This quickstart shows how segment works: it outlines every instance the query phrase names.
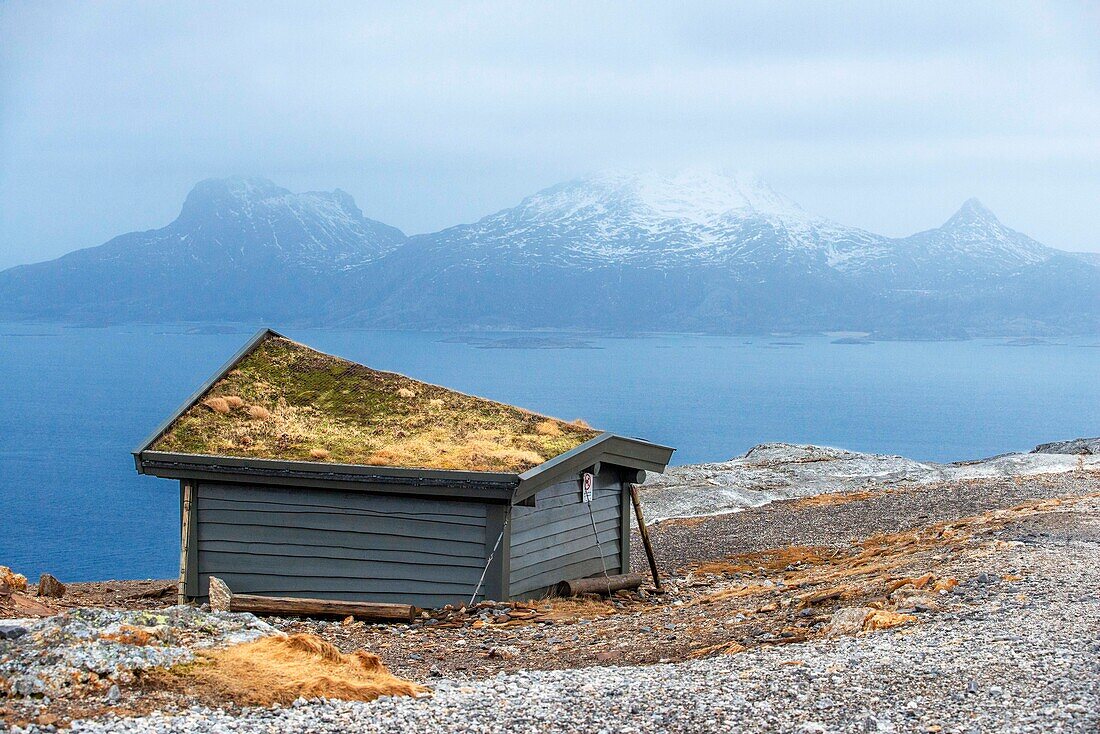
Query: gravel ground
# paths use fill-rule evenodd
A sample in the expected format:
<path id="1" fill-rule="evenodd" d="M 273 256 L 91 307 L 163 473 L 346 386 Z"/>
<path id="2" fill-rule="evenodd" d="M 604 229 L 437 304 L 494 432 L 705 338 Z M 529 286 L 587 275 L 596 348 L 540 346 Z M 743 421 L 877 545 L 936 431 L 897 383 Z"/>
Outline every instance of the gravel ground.
<path id="1" fill-rule="evenodd" d="M 110 673 L 94 681 L 94 704 L 80 710 L 81 699 L 8 698 L 19 721 L 29 720 L 19 712 L 76 704 L 59 719 L 94 717 L 72 722 L 74 732 L 138 732 L 547 731 L 619 732 L 664 731 L 952 731 L 1098 731 L 1100 709 L 1100 472 L 1084 463 L 1052 474 L 1003 476 L 1013 457 L 978 463 L 978 477 L 912 482 L 913 466 L 890 479 L 844 476 L 866 462 L 858 456 L 807 458 L 798 453 L 787 468 L 796 474 L 820 472 L 819 494 L 726 514 L 658 522 L 650 531 L 671 591 L 666 596 L 616 599 L 613 604 L 588 602 L 537 624 L 437 627 L 269 619 L 278 629 L 315 633 L 346 651 L 366 649 L 378 654 L 393 672 L 433 687 L 430 699 L 385 699 L 369 704 L 303 701 L 290 708 L 242 710 L 222 700 L 171 688 L 151 688 Z M 819 571 L 844 571 L 844 559 L 859 556 L 868 535 L 911 530 L 882 548 L 895 562 L 885 571 L 856 578 L 805 580 Z M 882 632 L 829 637 L 830 619 L 868 605 L 916 615 L 904 627 Z M 1012 521 L 973 525 L 958 536 L 933 526 L 1054 496 L 1075 499 L 1012 515 Z M 163 581 L 129 589 L 112 582 L 80 593 L 124 605 L 156 606 Z M 904 593 L 883 592 L 885 581 L 923 575 L 962 583 L 930 601 L 926 589 L 906 601 Z M 9 678 L 39 663 L 67 665 L 63 644 L 53 661 L 41 650 L 19 664 L 31 640 L 7 644 Z M 772 563 L 775 550 L 795 545 L 828 547 L 822 558 Z M 736 554 L 739 570 L 698 571 L 694 566 Z M 806 603 L 803 595 L 854 582 L 843 595 Z M 91 616 L 91 626 L 154 621 Z M 56 619 L 81 619 L 82 612 L 34 623 L 52 631 Z M 645 569 L 639 542 L 634 543 L 636 569 Z M 646 489 L 647 510 L 663 500 Z M 110 653 L 115 647 L 91 640 L 97 651 Z M 0 731 L 4 730 L 4 699 L 0 695 Z M 743 652 L 721 655 L 728 642 Z M 191 706 L 198 700 L 226 709 Z"/>
<path id="2" fill-rule="evenodd" d="M 902 485 L 823 499 L 839 501 L 831 504 L 820 503 L 821 498 L 783 501 L 741 511 L 699 519 L 667 520 L 649 528 L 659 566 L 669 572 L 689 564 L 720 558 L 727 555 L 795 544 L 802 545 L 847 546 L 852 540 L 883 532 L 894 532 L 1012 506 L 1031 499 L 1079 495 L 1100 492 L 1100 471 L 1088 470 L 1025 477 L 1001 477 L 955 481 L 915 486 Z M 632 568 L 643 571 L 647 567 L 640 542 L 632 542 Z"/>
<path id="3" fill-rule="evenodd" d="M 1100 552 L 1100 500 L 1089 498 L 1060 511 L 998 530 L 999 552 L 959 560 L 947 567 L 963 579 L 948 608 L 919 625 L 852 637 L 825 638 L 798 645 L 756 648 L 743 653 L 678 664 L 517 673 L 479 681 L 442 680 L 434 684 L 434 695 L 422 699 L 382 699 L 371 704 L 313 701 L 281 709 L 256 710 L 243 717 L 199 708 L 177 717 L 161 716 L 73 723 L 73 731 L 133 733 L 200 732 L 516 732 L 883 732 L 1095 732 L 1100 724 Z"/>

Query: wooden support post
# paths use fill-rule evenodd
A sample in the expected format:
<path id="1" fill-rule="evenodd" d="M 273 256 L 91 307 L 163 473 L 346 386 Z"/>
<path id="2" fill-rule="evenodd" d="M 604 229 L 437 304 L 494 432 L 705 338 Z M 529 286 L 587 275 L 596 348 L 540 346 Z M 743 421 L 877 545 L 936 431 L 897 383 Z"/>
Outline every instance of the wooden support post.
<path id="1" fill-rule="evenodd" d="M 644 519 L 638 491 L 636 484 L 630 484 L 630 491 L 631 499 L 637 520 L 639 531 L 652 575 L 655 589 L 659 592 L 663 591 L 662 585 L 657 565 L 646 525 Z"/>
<path id="2" fill-rule="evenodd" d="M 209 596 L 211 608 L 215 611 L 248 612 L 260 615 L 338 617 L 352 616 L 364 619 L 378 619 L 404 621 L 412 621 L 416 608 L 406 604 L 380 603 L 326 600 L 305 598 L 273 597 L 233 593 L 221 579 L 211 575 L 209 579 Z"/>
<path id="3" fill-rule="evenodd" d="M 193 526 L 195 522 L 194 501 L 194 482 L 189 480 L 181 480 L 181 536 L 180 569 L 177 590 L 177 603 L 181 605 L 188 603 L 189 599 L 187 585 L 188 577 L 194 569 L 190 568 L 193 550 L 192 546 L 197 529 Z"/>

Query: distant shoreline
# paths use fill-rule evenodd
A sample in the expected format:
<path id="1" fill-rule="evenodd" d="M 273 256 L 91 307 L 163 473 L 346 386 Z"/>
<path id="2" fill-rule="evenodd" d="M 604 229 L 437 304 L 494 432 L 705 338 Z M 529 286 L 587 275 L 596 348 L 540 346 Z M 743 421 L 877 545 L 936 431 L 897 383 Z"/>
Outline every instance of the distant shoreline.
<path id="1" fill-rule="evenodd" d="M 306 331 L 439 334 L 453 336 L 455 341 L 472 340 L 482 337 L 513 335 L 557 335 L 579 339 L 640 339 L 670 337 L 695 337 L 765 339 L 799 339 L 830 338 L 834 344 L 865 344 L 881 342 L 943 343 L 987 340 L 1013 342 L 1008 346 L 1035 346 L 1058 345 L 1058 339 L 1100 339 L 1100 333 L 1086 332 L 980 333 L 963 336 L 941 336 L 890 334 L 853 330 L 837 330 L 800 332 L 780 331 L 641 331 L 546 327 L 493 327 L 469 326 L 458 328 L 401 328 L 337 325 L 318 325 L 290 320 L 278 323 L 261 320 L 252 322 L 128 321 L 85 323 L 36 319 L 0 320 L 0 336 L 52 336 L 56 333 L 43 332 L 23 333 L 9 329 L 24 327 L 52 327 L 61 332 L 68 330 L 94 330 L 139 327 L 158 329 L 157 334 L 187 336 L 248 335 L 265 326 Z"/>

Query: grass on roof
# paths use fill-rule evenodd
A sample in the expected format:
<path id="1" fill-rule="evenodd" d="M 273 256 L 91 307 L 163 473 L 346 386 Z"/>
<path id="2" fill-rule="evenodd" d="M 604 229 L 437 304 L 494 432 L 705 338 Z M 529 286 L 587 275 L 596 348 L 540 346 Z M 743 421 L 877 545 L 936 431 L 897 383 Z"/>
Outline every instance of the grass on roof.
<path id="1" fill-rule="evenodd" d="M 569 423 L 496 402 L 460 393 L 393 373 L 377 371 L 349 361 L 318 352 L 285 338 L 269 336 L 216 383 L 153 444 L 152 451 L 399 467 L 508 472 L 523 472 L 596 436 L 600 433 L 579 422 Z"/>

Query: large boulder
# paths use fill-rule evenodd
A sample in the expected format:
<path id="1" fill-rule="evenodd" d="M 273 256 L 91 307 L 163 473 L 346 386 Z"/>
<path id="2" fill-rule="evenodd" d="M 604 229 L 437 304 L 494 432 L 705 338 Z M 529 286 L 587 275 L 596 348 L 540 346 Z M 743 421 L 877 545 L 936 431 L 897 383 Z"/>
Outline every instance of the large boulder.
<path id="1" fill-rule="evenodd" d="M 27 580 L 25 576 L 14 572 L 8 567 L 4 566 L 0 566 L 0 585 L 6 586 L 9 591 L 17 593 L 26 591 L 27 587 Z"/>
<path id="2" fill-rule="evenodd" d="M 1079 438 L 1071 440 L 1042 444 L 1034 448 L 1031 453 L 1044 454 L 1098 455 L 1100 455 L 1100 437 L 1092 438 Z"/>
<path id="3" fill-rule="evenodd" d="M 37 596 L 41 597 L 56 598 L 61 598 L 65 595 L 66 589 L 65 585 L 52 575 L 48 573 L 42 573 L 37 586 Z"/>

